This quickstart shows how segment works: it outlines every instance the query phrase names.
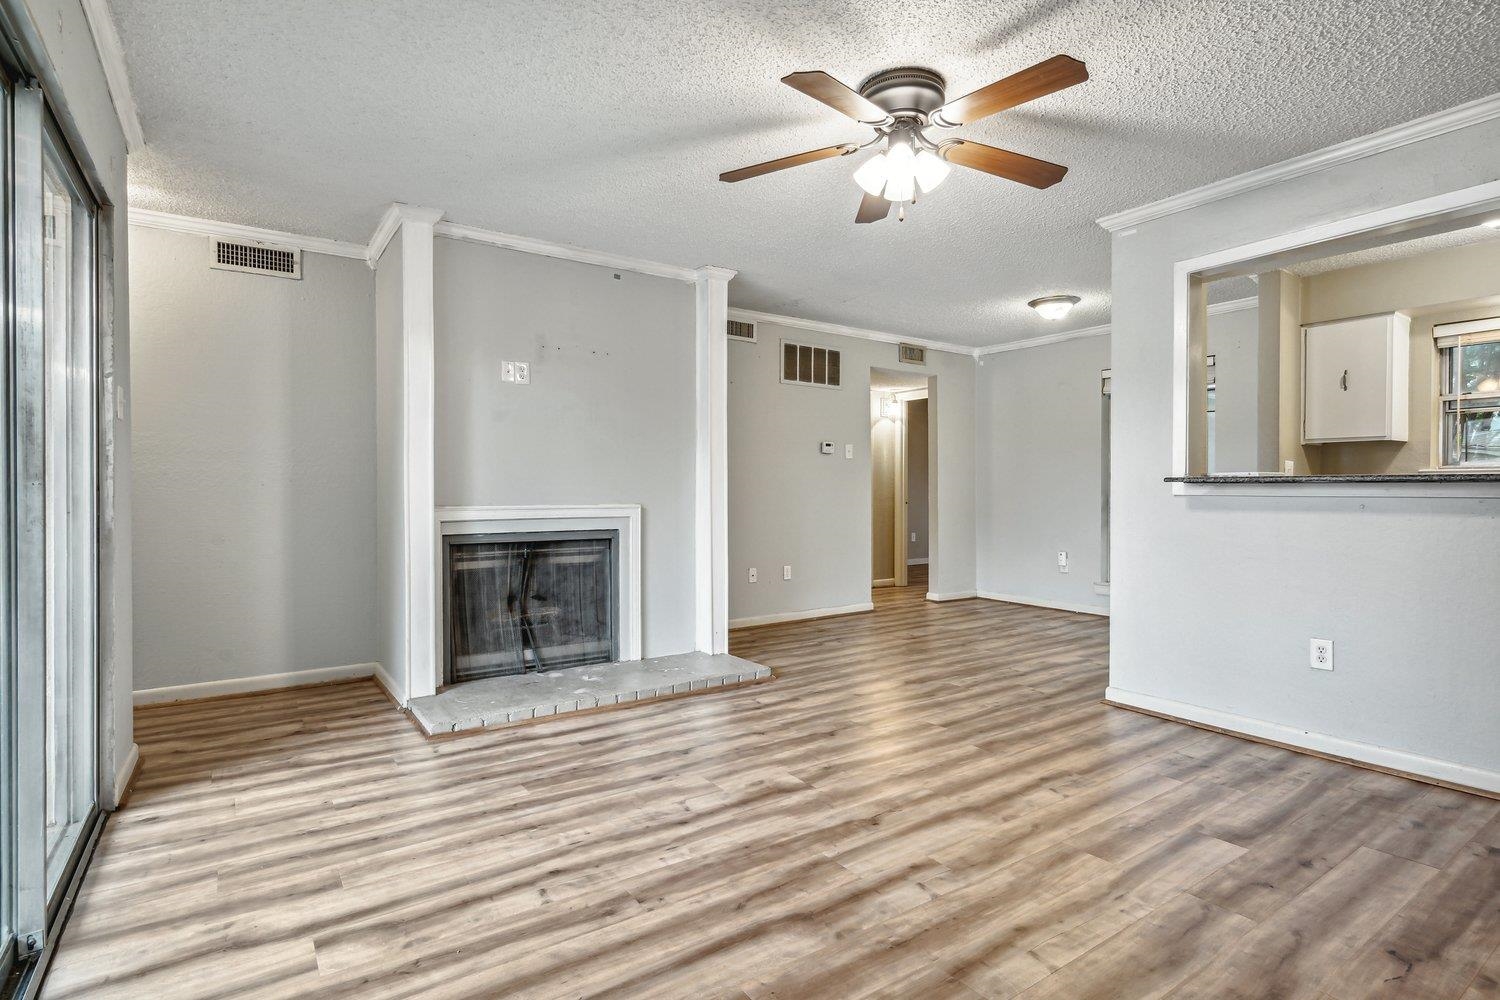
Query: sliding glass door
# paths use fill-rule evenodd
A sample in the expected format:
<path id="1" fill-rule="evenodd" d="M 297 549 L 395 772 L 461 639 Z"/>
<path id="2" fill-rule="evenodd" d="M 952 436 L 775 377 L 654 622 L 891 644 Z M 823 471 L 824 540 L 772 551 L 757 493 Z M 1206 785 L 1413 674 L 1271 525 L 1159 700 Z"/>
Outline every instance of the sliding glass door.
<path id="1" fill-rule="evenodd" d="M 0 885 L 0 929 L 5 965 L 34 973 L 51 953 L 80 862 L 99 824 L 98 517 L 98 384 L 95 264 L 97 205 L 38 88 L 1 57 L 6 72 L 1 93 L 7 183 L 0 208 L 3 221 L 5 326 L 3 405 L 4 518 L 0 626 Z M 14 979 L 34 991 L 35 974 Z"/>

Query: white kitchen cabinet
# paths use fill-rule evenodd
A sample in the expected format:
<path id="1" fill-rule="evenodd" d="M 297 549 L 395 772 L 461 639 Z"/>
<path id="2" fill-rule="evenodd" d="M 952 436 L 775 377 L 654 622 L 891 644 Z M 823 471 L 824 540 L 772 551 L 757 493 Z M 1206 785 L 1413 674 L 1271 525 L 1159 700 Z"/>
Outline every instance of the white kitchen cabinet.
<path id="1" fill-rule="evenodd" d="M 1410 318 L 1399 312 L 1303 326 L 1303 444 L 1362 441 L 1407 441 Z"/>

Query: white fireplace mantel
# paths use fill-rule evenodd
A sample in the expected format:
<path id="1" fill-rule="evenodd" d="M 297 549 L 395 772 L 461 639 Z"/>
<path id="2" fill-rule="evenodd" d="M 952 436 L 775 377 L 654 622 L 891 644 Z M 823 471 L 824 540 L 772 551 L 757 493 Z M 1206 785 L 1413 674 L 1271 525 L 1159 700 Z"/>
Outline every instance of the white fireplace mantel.
<path id="1" fill-rule="evenodd" d="M 642 659 L 642 587 L 641 506 L 637 504 L 584 505 L 447 506 L 435 508 L 432 587 L 426 591 L 427 608 L 422 609 L 429 621 L 442 623 L 445 579 L 442 569 L 444 538 L 463 535 L 602 529 L 619 531 L 620 546 L 616 556 L 620 585 L 618 597 L 619 645 L 621 661 Z M 412 698 L 435 693 L 443 682 L 443 657 L 441 629 L 434 629 L 434 641 L 427 664 L 412 663 Z"/>

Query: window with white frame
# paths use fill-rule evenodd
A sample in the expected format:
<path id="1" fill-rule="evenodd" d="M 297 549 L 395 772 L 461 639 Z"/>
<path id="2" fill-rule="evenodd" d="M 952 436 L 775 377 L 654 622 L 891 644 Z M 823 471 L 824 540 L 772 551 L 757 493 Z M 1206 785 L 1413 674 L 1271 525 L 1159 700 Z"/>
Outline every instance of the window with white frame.
<path id="1" fill-rule="evenodd" d="M 1446 468 L 1500 467 L 1500 316 L 1472 321 L 1433 325 L 1435 345 L 1439 353 L 1440 387 L 1437 436 L 1440 443 L 1442 466 Z"/>

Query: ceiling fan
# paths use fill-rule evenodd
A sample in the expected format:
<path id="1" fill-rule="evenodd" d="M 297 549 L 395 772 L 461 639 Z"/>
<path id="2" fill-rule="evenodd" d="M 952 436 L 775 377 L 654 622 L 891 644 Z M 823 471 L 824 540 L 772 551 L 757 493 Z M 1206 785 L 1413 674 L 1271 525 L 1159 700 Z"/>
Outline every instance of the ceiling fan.
<path id="1" fill-rule="evenodd" d="M 823 71 L 791 73 L 780 81 L 875 130 L 875 137 L 864 143 L 846 143 L 800 153 L 719 174 L 720 181 L 736 182 L 799 165 L 852 154 L 883 142 L 886 148 L 860 166 L 853 178 L 865 192 L 854 221 L 871 224 L 887 217 L 894 203 L 899 219 L 904 220 L 906 205 L 915 203 L 917 192 L 930 193 L 948 174 L 953 163 L 1043 189 L 1062 180 L 1067 167 L 962 138 L 929 139 L 927 130 L 961 127 L 1029 101 L 1084 82 L 1089 77 L 1084 63 L 1067 55 L 1058 55 L 952 101 L 945 101 L 945 79 L 935 71 L 919 67 L 898 67 L 872 74 L 855 91 Z"/>

